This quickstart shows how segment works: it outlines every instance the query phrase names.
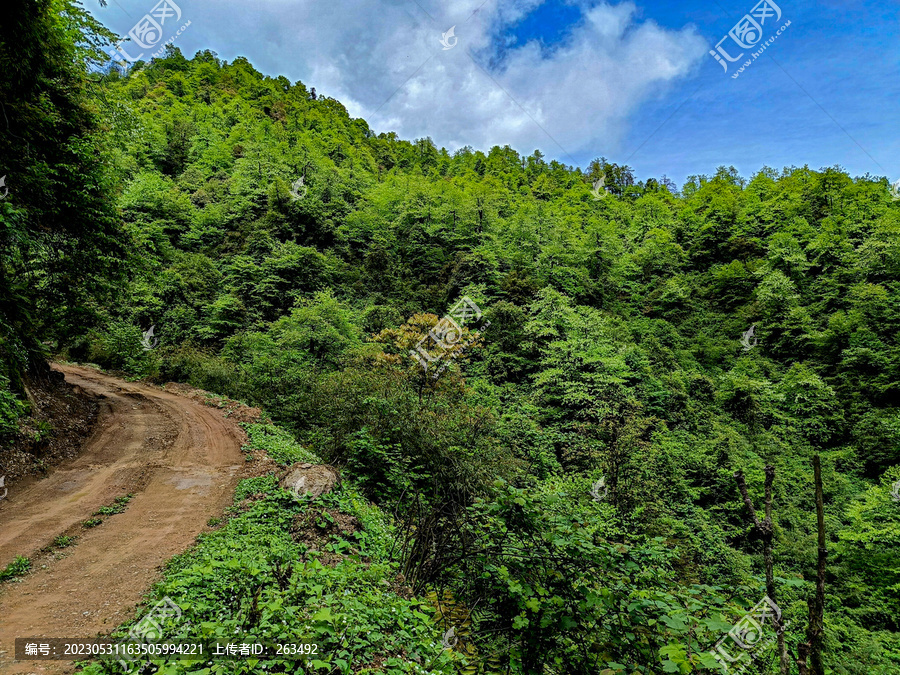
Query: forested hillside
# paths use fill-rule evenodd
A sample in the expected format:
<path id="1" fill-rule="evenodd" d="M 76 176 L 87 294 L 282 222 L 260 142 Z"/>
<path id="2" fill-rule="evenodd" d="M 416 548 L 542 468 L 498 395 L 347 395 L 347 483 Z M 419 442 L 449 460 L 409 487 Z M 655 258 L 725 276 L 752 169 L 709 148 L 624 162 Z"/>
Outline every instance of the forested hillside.
<path id="1" fill-rule="evenodd" d="M 883 177 L 851 177 L 840 168 L 763 168 L 747 179 L 726 166 L 677 186 L 663 177 L 638 180 L 630 167 L 598 159 L 585 170 L 504 148 L 450 152 L 429 141 L 376 132 L 311 85 L 259 74 L 245 58 L 227 64 L 207 50 L 189 59 L 170 46 L 165 57 L 131 70 L 87 73 L 73 47 L 66 63 L 27 66 L 65 69 L 72 82 L 55 112 L 29 107 L 30 87 L 56 87 L 62 75 L 16 79 L 2 62 L 5 114 L 36 138 L 2 137 L 9 196 L 0 203 L 2 315 L 0 423 L 8 439 L 28 414 L 24 383 L 47 356 L 95 364 L 159 382 L 181 381 L 260 407 L 314 456 L 338 467 L 359 493 L 386 514 L 384 567 L 400 574 L 418 598 L 441 597 L 461 616 L 456 631 L 470 658 L 459 672 L 548 673 L 731 673 L 708 653 L 745 611 L 766 596 L 763 548 L 733 474 L 742 471 L 756 509 L 763 512 L 764 466 L 773 466 L 774 575 L 792 667 L 806 635 L 808 600 L 814 595 L 817 555 L 813 454 L 821 455 L 827 549 L 824 661 L 828 674 L 876 675 L 900 672 L 900 503 L 890 492 L 900 478 L 900 208 Z M 483 311 L 482 322 L 464 328 L 466 346 L 425 369 L 410 353 L 463 297 Z M 744 672 L 780 673 L 774 647 Z M 35 130 L 34 116 L 65 143 Z M 159 345 L 141 342 L 151 325 Z"/>

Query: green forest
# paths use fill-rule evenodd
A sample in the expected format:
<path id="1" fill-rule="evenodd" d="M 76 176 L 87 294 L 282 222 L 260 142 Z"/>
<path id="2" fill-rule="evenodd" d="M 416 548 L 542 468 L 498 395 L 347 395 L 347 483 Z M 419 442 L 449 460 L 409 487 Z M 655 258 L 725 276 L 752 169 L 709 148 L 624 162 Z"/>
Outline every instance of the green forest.
<path id="1" fill-rule="evenodd" d="M 6 8 L 0 29 L 0 170 L 8 193 L 0 202 L 0 435 L 8 445 L 30 417 L 27 384 L 53 360 L 86 363 L 154 382 L 180 381 L 263 409 L 275 424 L 250 426 L 248 436 L 283 464 L 309 459 L 339 467 L 344 487 L 323 500 L 362 523 L 352 536 L 333 538 L 340 564 L 324 566 L 284 533 L 291 516 L 316 505 L 296 503 L 267 476 L 242 483 L 236 499 L 256 494 L 251 506 L 168 566 L 159 589 L 192 618 L 182 634 L 315 635 L 321 654 L 300 666 L 247 661 L 235 664 L 169 663 L 158 672 L 483 673 L 585 675 L 700 673 L 887 675 L 900 672 L 900 248 L 900 206 L 884 176 L 851 176 L 840 167 L 761 167 L 750 178 L 725 165 L 677 186 L 665 177 L 638 179 L 632 167 L 599 157 L 583 169 L 501 147 L 447 151 L 426 138 L 408 140 L 374 130 L 307 84 L 260 73 L 243 57 L 227 63 L 208 50 L 188 58 L 170 44 L 163 57 L 122 70 L 109 66 L 104 49 L 117 38 L 71 0 L 34 0 Z M 784 656 L 775 641 L 746 663 L 713 657 L 714 645 L 766 596 L 780 608 Z M 814 630 L 818 548 L 814 455 L 821 459 L 826 559 L 822 632 Z M 757 527 L 740 491 L 741 479 L 761 522 L 771 488 L 771 520 Z M 97 662 L 84 666 L 88 673 L 121 672 L 121 666 Z M 462 301 L 470 316 L 446 328 Z M 771 580 L 767 585 L 766 542 L 771 544 Z M 812 645 L 812 665 L 797 662 Z M 453 646 L 440 643 L 453 625 Z"/>

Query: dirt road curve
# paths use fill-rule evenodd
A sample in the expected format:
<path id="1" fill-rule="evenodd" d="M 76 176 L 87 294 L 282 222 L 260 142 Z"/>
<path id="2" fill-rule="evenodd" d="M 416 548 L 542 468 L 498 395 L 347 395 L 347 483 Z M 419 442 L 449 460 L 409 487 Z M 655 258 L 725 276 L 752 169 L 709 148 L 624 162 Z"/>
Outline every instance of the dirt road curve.
<path id="1" fill-rule="evenodd" d="M 7 499 L 0 501 L 0 569 L 19 555 L 31 556 L 37 569 L 21 580 L 0 584 L 0 673 L 51 673 L 71 671 L 71 661 L 13 661 L 15 637 L 92 637 L 106 633 L 134 614 L 134 608 L 159 575 L 159 567 L 172 556 L 189 548 L 210 517 L 219 516 L 231 498 L 243 459 L 240 448 L 242 431 L 218 412 L 186 398 L 147 385 L 131 383 L 82 367 L 54 366 L 65 374 L 67 381 L 100 398 L 101 409 L 96 428 L 78 457 L 55 468 L 51 475 L 18 490 L 10 489 Z M 124 513 L 107 517 L 102 525 L 87 530 L 81 526 L 97 509 L 130 492 L 135 495 Z M 77 543 L 52 555 L 37 555 L 59 535 L 78 535 Z"/>

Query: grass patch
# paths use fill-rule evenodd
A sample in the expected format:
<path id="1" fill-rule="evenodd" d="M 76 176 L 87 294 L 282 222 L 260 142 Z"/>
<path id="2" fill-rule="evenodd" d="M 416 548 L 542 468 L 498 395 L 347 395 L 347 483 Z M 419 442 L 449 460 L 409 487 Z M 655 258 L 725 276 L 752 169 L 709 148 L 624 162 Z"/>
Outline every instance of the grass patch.
<path id="1" fill-rule="evenodd" d="M 25 574 L 30 570 L 32 564 L 29 558 L 22 556 L 17 556 L 14 561 L 7 566 L 4 570 L 0 571 L 0 583 Z"/>
<path id="2" fill-rule="evenodd" d="M 215 407 L 220 409 L 224 408 L 227 404 L 227 398 L 224 396 L 210 393 L 206 391 L 205 396 L 207 404 L 213 403 Z"/>
<path id="3" fill-rule="evenodd" d="M 116 498 L 112 504 L 102 507 L 92 515 L 96 516 L 100 515 L 107 516 L 118 514 L 124 512 L 127 507 L 128 502 L 133 498 L 134 494 L 128 494 L 117 498 Z"/>
<path id="4" fill-rule="evenodd" d="M 239 424 L 246 432 L 248 436 L 248 443 L 243 447 L 243 451 L 252 450 L 263 450 L 280 465 L 288 466 L 297 462 L 309 462 L 315 464 L 321 463 L 320 458 L 297 442 L 289 432 L 272 424 L 246 423 Z"/>
<path id="5" fill-rule="evenodd" d="M 238 485 L 235 491 L 234 503 L 238 504 L 249 496 L 256 494 L 263 494 L 272 492 L 277 484 L 275 477 L 271 475 L 243 479 Z"/>

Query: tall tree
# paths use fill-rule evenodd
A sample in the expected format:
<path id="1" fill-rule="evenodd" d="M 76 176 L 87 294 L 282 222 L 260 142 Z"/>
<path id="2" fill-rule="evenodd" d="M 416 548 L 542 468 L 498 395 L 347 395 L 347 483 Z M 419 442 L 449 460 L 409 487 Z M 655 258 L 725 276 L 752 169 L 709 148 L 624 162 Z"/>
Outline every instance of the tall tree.
<path id="1" fill-rule="evenodd" d="M 0 135 L 0 167 L 8 192 L 0 207 L 0 361 L 15 386 L 21 386 L 24 371 L 39 372 L 46 366 L 40 340 L 52 332 L 61 337 L 79 332 L 90 319 L 90 306 L 98 300 L 125 256 L 125 245 L 114 201 L 115 196 L 103 140 L 104 125 L 91 94 L 89 71 L 105 61 L 102 47 L 115 38 L 72 0 L 38 0 L 15 3 L 5 9 L 0 29 L 0 101 L 3 131 Z"/>

